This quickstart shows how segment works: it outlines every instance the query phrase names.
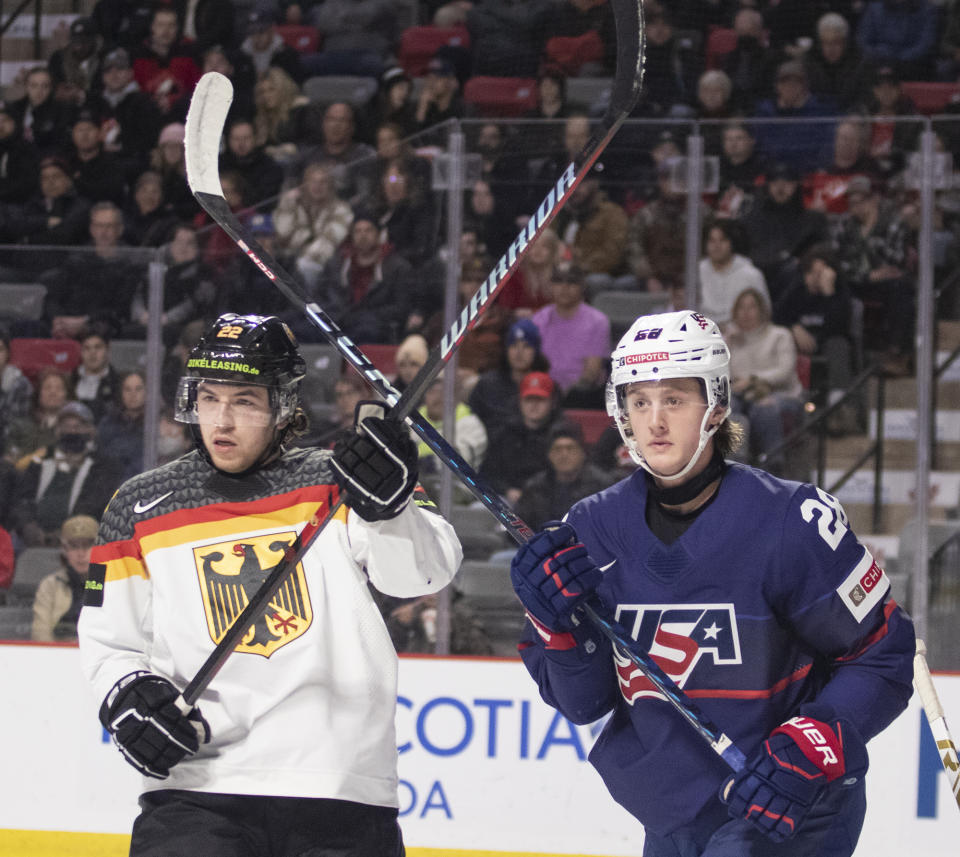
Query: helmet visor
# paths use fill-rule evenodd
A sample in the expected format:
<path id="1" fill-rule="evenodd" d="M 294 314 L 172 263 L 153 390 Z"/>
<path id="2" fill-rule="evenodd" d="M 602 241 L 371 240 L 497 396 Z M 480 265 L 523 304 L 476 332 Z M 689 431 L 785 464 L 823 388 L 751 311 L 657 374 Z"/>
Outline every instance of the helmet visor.
<path id="1" fill-rule="evenodd" d="M 179 384 L 176 403 L 176 421 L 197 425 L 246 427 L 244 426 L 265 427 L 275 425 L 278 421 L 278 411 L 270 388 L 255 384 L 234 384 L 194 378 L 182 378 Z"/>

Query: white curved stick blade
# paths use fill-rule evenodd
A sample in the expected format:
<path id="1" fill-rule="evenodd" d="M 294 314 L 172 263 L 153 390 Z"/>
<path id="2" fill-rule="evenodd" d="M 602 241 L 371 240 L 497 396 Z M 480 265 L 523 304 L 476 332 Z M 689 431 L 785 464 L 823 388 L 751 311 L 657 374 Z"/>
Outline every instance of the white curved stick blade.
<path id="1" fill-rule="evenodd" d="M 218 166 L 220 143 L 226 118 L 233 98 L 233 87 L 228 78 L 218 72 L 208 72 L 201 77 L 192 96 L 186 122 L 185 139 L 185 155 L 188 183 L 194 193 L 205 193 L 223 196 Z"/>

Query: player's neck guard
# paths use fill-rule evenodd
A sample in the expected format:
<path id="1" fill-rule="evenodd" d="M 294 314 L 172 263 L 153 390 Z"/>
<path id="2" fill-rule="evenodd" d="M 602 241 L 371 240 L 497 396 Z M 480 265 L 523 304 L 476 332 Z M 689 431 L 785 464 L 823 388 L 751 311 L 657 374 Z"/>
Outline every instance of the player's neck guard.
<path id="1" fill-rule="evenodd" d="M 727 465 L 720 451 L 715 446 L 712 458 L 705 469 L 682 484 L 668 487 L 660 487 L 656 482 L 653 476 L 647 470 L 646 477 L 649 496 L 660 505 L 669 506 L 678 506 L 693 500 L 711 483 L 722 476 L 727 469 Z"/>

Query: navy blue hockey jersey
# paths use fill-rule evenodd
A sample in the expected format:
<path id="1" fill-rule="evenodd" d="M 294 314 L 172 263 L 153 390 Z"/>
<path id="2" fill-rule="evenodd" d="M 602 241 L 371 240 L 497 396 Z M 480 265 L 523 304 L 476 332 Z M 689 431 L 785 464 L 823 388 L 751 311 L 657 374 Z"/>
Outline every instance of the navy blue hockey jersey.
<path id="1" fill-rule="evenodd" d="M 724 476 L 717 494 L 684 534 L 669 546 L 655 537 L 644 520 L 648 486 L 643 470 L 574 506 L 567 518 L 605 575 L 598 593 L 606 609 L 710 717 L 749 755 L 772 730 L 814 699 L 851 720 L 868 740 L 901 713 L 911 694 L 914 635 L 910 620 L 889 596 L 889 580 L 856 537 L 838 500 L 813 485 L 782 481 L 751 467 L 733 464 Z M 571 649 L 552 648 L 528 626 L 520 651 L 545 700 L 574 722 L 587 723 L 612 713 L 589 756 L 614 798 L 651 830 L 663 835 L 689 822 L 716 792 L 730 770 L 630 662 L 619 658 L 601 635 L 588 629 L 577 632 L 581 644 Z"/>

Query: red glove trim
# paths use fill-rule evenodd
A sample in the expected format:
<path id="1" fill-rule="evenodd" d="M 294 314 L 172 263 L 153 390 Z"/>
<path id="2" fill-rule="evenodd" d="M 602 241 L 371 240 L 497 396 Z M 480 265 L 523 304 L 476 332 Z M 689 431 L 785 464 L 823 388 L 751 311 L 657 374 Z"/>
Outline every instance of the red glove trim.
<path id="1" fill-rule="evenodd" d="M 787 816 L 783 815 L 779 815 L 767 809 L 756 804 L 752 804 L 745 817 L 749 820 L 754 813 L 766 816 L 776 821 L 780 821 L 790 826 L 791 831 L 795 828 L 795 824 L 794 820 Z"/>
<path id="2" fill-rule="evenodd" d="M 838 737 L 831 726 L 824 722 L 800 715 L 792 718 L 779 726 L 771 734 L 783 733 L 791 738 L 805 756 L 825 777 L 829 783 L 845 774 L 845 763 L 842 744 L 842 735 Z M 813 775 L 787 763 L 775 756 L 778 763 L 809 779 L 814 779 Z"/>
<path id="3" fill-rule="evenodd" d="M 567 632 L 556 632 L 544 625 L 527 611 L 525 611 L 527 617 L 537 632 L 546 644 L 545 648 L 549 650 L 562 651 L 573 649 L 577 647 L 577 643 L 573 635 Z"/>
<path id="4" fill-rule="evenodd" d="M 552 579 L 558 590 L 566 597 L 575 597 L 582 593 L 573 593 L 567 590 L 561 578 L 552 568 L 554 561 L 565 553 L 583 545 L 577 544 L 562 549 L 553 554 L 543 565 L 545 574 Z"/>

